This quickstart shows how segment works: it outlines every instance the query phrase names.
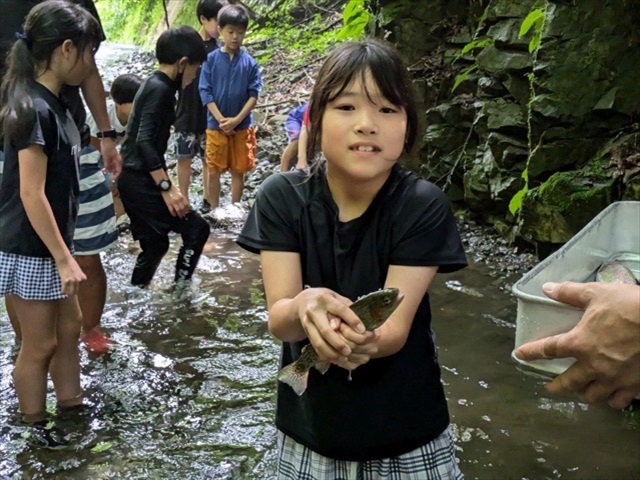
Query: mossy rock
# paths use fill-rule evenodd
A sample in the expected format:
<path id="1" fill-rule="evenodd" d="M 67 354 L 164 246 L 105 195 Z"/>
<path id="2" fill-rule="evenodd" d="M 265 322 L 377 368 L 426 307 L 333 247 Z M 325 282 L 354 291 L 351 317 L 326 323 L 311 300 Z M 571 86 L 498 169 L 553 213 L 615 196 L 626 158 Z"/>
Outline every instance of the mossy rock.
<path id="1" fill-rule="evenodd" d="M 548 243 L 565 243 L 579 231 L 601 211 L 612 202 L 611 196 L 613 180 L 606 178 L 592 178 L 580 171 L 555 173 L 541 186 L 531 190 L 524 196 L 520 219 L 520 234 L 529 241 Z"/>

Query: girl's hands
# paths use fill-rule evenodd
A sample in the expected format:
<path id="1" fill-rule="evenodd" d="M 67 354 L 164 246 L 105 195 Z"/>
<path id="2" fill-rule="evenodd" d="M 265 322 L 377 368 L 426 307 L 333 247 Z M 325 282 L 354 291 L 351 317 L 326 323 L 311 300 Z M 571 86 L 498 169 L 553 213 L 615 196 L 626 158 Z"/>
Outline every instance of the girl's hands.
<path id="1" fill-rule="evenodd" d="M 351 351 L 346 360 L 336 364 L 350 371 L 354 370 L 358 367 L 367 363 L 374 356 L 378 353 L 378 341 L 380 337 L 378 330 L 370 331 L 366 331 L 363 333 L 359 333 L 350 328 L 346 323 L 340 323 L 337 328 L 345 340 Z"/>
<path id="2" fill-rule="evenodd" d="M 366 335 L 364 326 L 358 317 L 348 306 L 352 303 L 351 300 L 325 288 L 310 288 L 302 291 L 298 296 L 300 322 L 308 338 L 322 361 L 333 363 L 340 365 L 345 362 L 349 362 L 349 358 L 356 343 L 345 338 L 340 331 L 340 326 L 343 324 L 356 335 L 349 334 L 351 339 L 357 338 L 357 334 Z"/>
<path id="3" fill-rule="evenodd" d="M 80 282 L 85 281 L 87 277 L 72 256 L 67 256 L 63 260 L 55 262 L 61 281 L 61 293 L 68 295 L 75 295 L 78 293 Z"/>
<path id="4" fill-rule="evenodd" d="M 172 216 L 177 216 L 182 219 L 190 210 L 191 208 L 189 203 L 176 186 L 172 185 L 170 189 L 166 192 L 162 192 L 162 196 L 168 209 Z"/>

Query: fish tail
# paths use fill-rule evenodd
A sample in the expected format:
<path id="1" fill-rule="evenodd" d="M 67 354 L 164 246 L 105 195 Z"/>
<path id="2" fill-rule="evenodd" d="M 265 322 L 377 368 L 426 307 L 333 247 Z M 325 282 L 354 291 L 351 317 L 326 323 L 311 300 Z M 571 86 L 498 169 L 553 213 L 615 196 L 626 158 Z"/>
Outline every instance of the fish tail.
<path id="1" fill-rule="evenodd" d="M 327 362 L 325 362 L 319 361 L 315 363 L 314 368 L 319 372 L 324 375 L 329 368 L 331 364 Z"/>
<path id="2" fill-rule="evenodd" d="M 294 390 L 297 395 L 302 395 L 306 391 L 307 387 L 309 372 L 308 370 L 302 371 L 295 368 L 295 362 L 281 369 L 278 373 L 278 380 L 290 386 Z"/>

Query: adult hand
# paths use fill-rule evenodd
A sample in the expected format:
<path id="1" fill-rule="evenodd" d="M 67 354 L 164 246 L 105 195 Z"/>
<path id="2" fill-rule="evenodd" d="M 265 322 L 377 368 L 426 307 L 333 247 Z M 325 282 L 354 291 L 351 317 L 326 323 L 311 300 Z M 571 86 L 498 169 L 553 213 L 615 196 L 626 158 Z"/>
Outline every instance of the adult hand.
<path id="1" fill-rule="evenodd" d="M 310 288 L 302 291 L 299 295 L 298 299 L 300 307 L 298 312 L 301 324 L 306 334 L 321 360 L 326 362 L 340 364 L 348 361 L 348 356 L 352 354 L 351 348 L 339 330 L 340 323 L 344 322 L 357 332 L 364 333 L 364 326 L 358 317 L 348 306 L 352 303 L 350 299 L 342 296 L 329 289 L 323 288 Z"/>
<path id="2" fill-rule="evenodd" d="M 578 360 L 546 386 L 551 393 L 578 392 L 585 402 L 592 403 L 607 400 L 611 407 L 621 409 L 627 406 L 640 391 L 640 286 L 624 284 L 563 282 L 559 284 L 547 283 L 543 286 L 544 293 L 551 298 L 586 310 L 578 324 L 568 332 L 521 345 L 515 352 L 516 357 L 522 360 L 529 360 L 574 357 Z"/>
<path id="3" fill-rule="evenodd" d="M 186 199 L 175 185 L 172 185 L 168 191 L 162 192 L 162 196 L 168 209 L 172 216 L 177 216 L 182 219 L 191 209 L 190 205 L 187 199 Z"/>
<path id="4" fill-rule="evenodd" d="M 86 280 L 86 276 L 73 257 L 69 255 L 69 256 L 55 263 L 60 277 L 62 286 L 61 291 L 63 294 L 70 295 L 74 295 L 78 293 L 80 282 L 85 281 Z"/>
<path id="5" fill-rule="evenodd" d="M 104 170 L 112 174 L 113 178 L 117 178 L 122 169 L 122 159 L 116 148 L 116 142 L 110 138 L 105 138 L 100 140 L 100 148 L 104 163 Z"/>

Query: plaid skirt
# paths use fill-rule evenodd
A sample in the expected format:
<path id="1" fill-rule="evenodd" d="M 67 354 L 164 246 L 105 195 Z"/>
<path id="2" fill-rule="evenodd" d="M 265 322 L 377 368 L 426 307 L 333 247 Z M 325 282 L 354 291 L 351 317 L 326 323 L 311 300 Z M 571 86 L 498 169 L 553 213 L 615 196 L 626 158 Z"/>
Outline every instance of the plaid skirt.
<path id="1" fill-rule="evenodd" d="M 49 257 L 31 257 L 7 253 L 0 251 L 0 296 L 15 294 L 26 300 L 55 300 L 65 298 L 68 296 L 61 293 L 61 280 L 53 258 Z"/>
<path id="2" fill-rule="evenodd" d="M 278 480 L 460 480 L 464 478 L 457 464 L 454 454 L 454 443 L 448 428 L 438 437 L 427 444 L 405 454 L 391 458 L 358 462 L 335 460 L 323 456 L 298 443 L 278 430 L 278 454 L 277 476 Z"/>

